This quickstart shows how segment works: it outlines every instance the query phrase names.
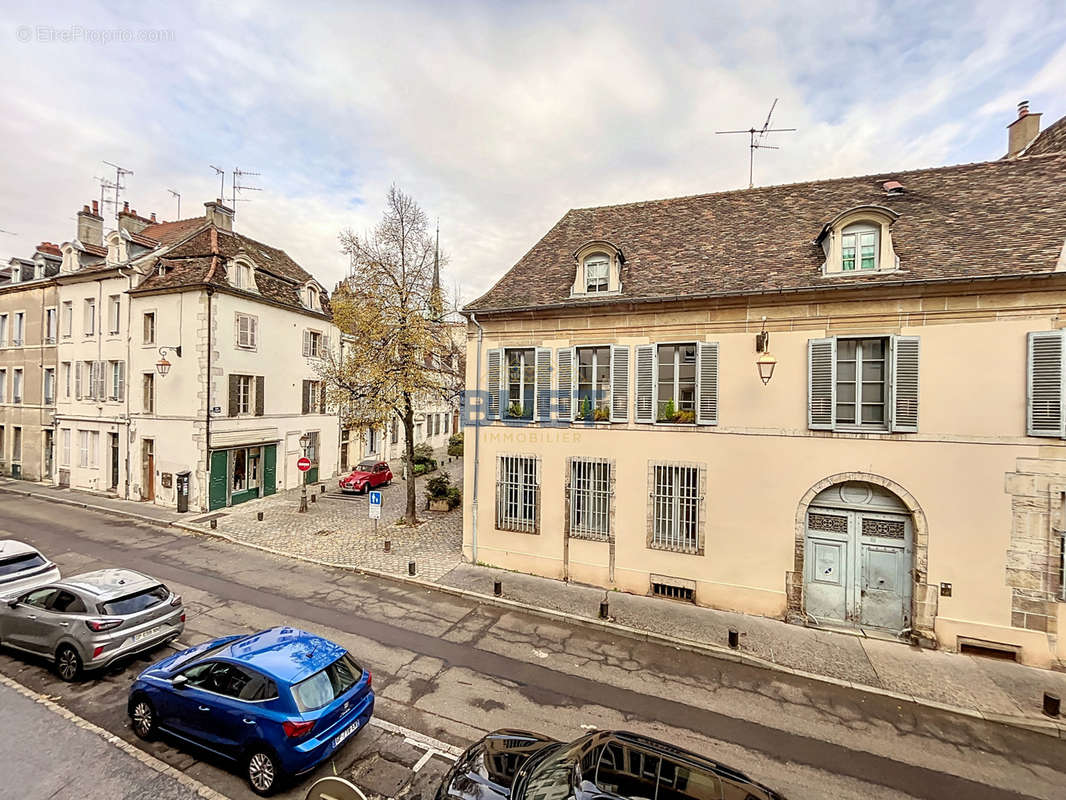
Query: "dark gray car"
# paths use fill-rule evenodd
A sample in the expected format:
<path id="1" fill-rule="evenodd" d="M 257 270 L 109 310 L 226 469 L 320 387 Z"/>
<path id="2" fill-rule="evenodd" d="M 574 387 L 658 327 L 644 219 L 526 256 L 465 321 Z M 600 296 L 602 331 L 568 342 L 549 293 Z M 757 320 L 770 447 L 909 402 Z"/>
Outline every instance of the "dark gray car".
<path id="1" fill-rule="evenodd" d="M 181 597 L 153 578 L 131 570 L 105 569 L 45 584 L 11 598 L 0 604 L 0 644 L 53 659 L 60 678 L 72 682 L 86 670 L 103 668 L 120 658 L 151 649 L 179 637 L 184 628 L 185 615 Z"/>

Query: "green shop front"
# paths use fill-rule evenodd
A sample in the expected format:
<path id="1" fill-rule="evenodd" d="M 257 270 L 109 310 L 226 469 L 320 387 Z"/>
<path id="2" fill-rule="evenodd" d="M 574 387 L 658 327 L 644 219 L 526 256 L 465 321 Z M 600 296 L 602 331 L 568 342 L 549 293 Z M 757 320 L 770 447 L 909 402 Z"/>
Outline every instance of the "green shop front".
<path id="1" fill-rule="evenodd" d="M 209 509 L 213 510 L 242 503 L 257 498 L 271 495 L 276 492 L 276 480 L 278 439 L 262 441 L 212 448 L 210 455 Z"/>

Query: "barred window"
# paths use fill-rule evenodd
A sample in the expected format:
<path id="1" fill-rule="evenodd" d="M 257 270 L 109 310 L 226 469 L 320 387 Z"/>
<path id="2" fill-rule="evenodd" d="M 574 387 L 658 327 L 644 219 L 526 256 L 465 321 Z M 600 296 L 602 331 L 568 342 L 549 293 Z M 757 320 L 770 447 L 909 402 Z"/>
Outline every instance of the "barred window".
<path id="1" fill-rule="evenodd" d="M 578 537 L 606 539 L 610 536 L 610 522 L 609 518 L 611 493 L 610 479 L 611 467 L 609 461 L 598 459 L 582 459 L 576 458 L 571 461 L 570 474 L 570 535 Z"/>
<path id="2" fill-rule="evenodd" d="M 652 493 L 653 507 L 653 524 L 652 547 L 691 552 L 697 551 L 699 546 L 698 532 L 699 510 L 701 499 L 699 492 L 699 468 L 692 466 L 654 464 Z"/>
<path id="3" fill-rule="evenodd" d="M 497 529 L 525 532 L 537 532 L 537 503 L 539 491 L 539 472 L 537 459 L 529 456 L 498 456 L 497 503 Z"/>

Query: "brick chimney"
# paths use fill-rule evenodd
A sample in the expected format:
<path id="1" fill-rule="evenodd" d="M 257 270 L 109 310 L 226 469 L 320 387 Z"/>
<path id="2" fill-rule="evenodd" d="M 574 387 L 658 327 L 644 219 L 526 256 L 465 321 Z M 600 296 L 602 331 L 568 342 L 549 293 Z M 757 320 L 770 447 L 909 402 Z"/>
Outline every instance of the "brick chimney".
<path id="1" fill-rule="evenodd" d="M 92 211 L 88 205 L 84 205 L 82 210 L 77 213 L 77 239 L 84 244 L 103 247 L 103 219 L 99 214 L 98 201 L 92 201 Z"/>
<path id="2" fill-rule="evenodd" d="M 233 220 L 234 210 L 224 205 L 221 199 L 215 201 L 205 203 L 205 215 L 208 221 L 220 229 L 228 231 L 233 231 Z"/>
<path id="3" fill-rule="evenodd" d="M 129 203 L 125 201 L 123 209 L 118 215 L 118 228 L 134 234 L 141 233 L 152 221 L 139 216 L 136 211 L 129 208 Z"/>
<path id="4" fill-rule="evenodd" d="M 1029 100 L 1024 100 L 1018 103 L 1018 118 L 1008 126 L 1009 138 L 1008 158 L 1016 158 L 1036 138 L 1040 131 L 1040 113 L 1029 113 Z"/>

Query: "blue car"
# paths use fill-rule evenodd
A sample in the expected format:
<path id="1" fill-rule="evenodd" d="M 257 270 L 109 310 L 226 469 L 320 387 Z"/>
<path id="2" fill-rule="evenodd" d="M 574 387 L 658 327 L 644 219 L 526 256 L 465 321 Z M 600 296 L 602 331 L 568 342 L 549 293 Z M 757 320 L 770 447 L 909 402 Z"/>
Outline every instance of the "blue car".
<path id="1" fill-rule="evenodd" d="M 311 771 L 370 721 L 375 702 L 370 671 L 361 667 L 343 647 L 321 637 L 294 628 L 280 627 L 249 635 L 230 636 L 210 641 L 163 659 L 140 674 L 131 687 L 128 706 L 132 729 L 140 738 L 151 739 L 160 731 L 228 758 L 241 765 L 254 792 L 263 796 L 273 793 L 285 779 Z"/>

